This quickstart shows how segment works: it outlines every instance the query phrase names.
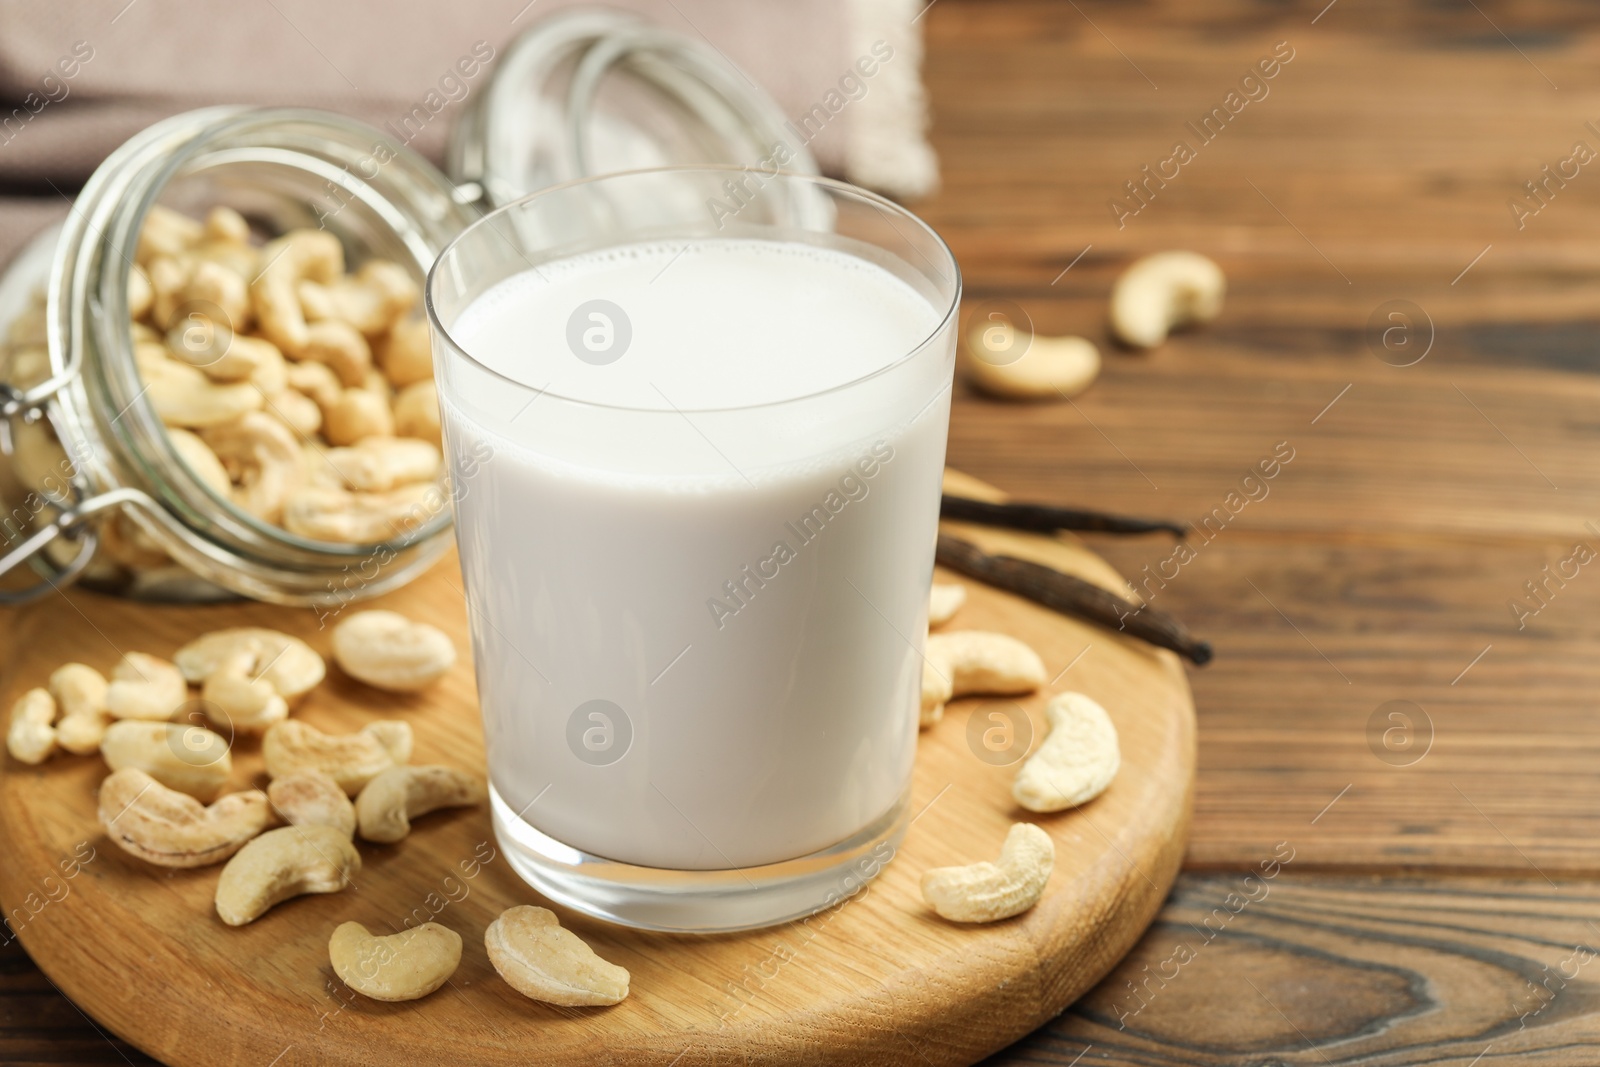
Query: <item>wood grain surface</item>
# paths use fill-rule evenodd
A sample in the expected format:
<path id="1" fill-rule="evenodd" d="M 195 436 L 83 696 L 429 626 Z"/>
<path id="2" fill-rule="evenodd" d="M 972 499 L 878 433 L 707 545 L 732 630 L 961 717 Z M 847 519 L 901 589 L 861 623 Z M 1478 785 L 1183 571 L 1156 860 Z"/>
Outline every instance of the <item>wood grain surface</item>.
<path id="1" fill-rule="evenodd" d="M 486 806 L 427 818 L 399 845 L 362 847 L 363 866 L 346 892 L 289 901 L 243 929 L 223 926 L 212 905 L 219 867 L 178 872 L 150 866 L 110 844 L 95 820 L 95 788 L 107 772 L 100 757 L 62 757 L 32 769 L 8 759 L 0 779 L 0 901 L 21 942 L 53 982 L 107 1029 L 175 1067 L 337 1063 L 383 1065 L 432 1059 L 483 1064 L 662 1063 L 967 1064 L 1048 1021 L 1103 976 L 1143 933 L 1178 871 L 1191 806 L 1195 720 L 1184 673 L 1173 654 L 1068 619 L 1016 597 L 969 583 L 969 600 L 950 627 L 1002 630 L 1029 643 L 1045 662 L 1053 684 L 1035 697 L 959 700 L 919 740 L 912 798 L 914 821 L 885 871 L 862 892 L 799 923 L 742 934 L 701 937 L 630 931 L 557 908 L 563 923 L 633 975 L 629 999 L 607 1011 L 562 1009 L 525 1000 L 493 974 L 481 932 L 504 908 L 542 901 L 499 856 Z M 72 589 L 35 607 L 7 665 L 0 707 L 68 660 L 85 661 L 107 673 L 124 651 L 166 655 L 205 631 L 233 625 L 264 625 L 298 635 L 328 657 L 330 632 L 318 612 L 256 604 L 192 607 L 117 602 Z M 1120 734 L 1123 762 L 1111 789 L 1081 810 L 1031 817 L 1012 802 L 1009 788 L 1021 760 L 1046 732 L 1045 694 L 1065 688 L 1086 692 L 1107 706 Z M 415 761 L 482 770 L 485 756 L 470 663 L 465 656 L 439 684 L 419 694 L 385 695 L 334 671 L 294 715 L 329 733 L 350 733 L 379 717 L 403 718 L 417 731 Z M 993 858 L 1011 822 L 1026 816 L 1058 842 L 1052 893 L 1021 918 L 977 928 L 944 922 L 920 902 L 920 874 L 933 867 Z M 326 943 L 335 925 L 353 919 L 383 932 L 435 920 L 463 935 L 463 964 L 440 993 L 413 1004 L 382 1004 L 357 996 L 332 975 Z M 467 612 L 453 555 L 415 583 L 373 604 L 436 623 L 467 649 Z M 1111 588 L 1119 576 L 1067 534 L 1058 539 L 947 524 L 986 549 L 1032 558 Z M 265 786 L 258 741 L 234 737 L 232 789 Z M 1013 743 L 997 753 L 980 740 L 994 713 L 1005 717 Z M 128 995 L 140 973 L 160 974 L 160 996 Z M 987 488 L 953 475 L 953 487 L 972 496 Z"/>
<path id="2" fill-rule="evenodd" d="M 1108 352 L 1102 380 L 1072 404 L 1019 407 L 958 393 L 952 417 L 950 461 L 1019 496 L 1193 519 L 1211 510 L 1278 441 L 1291 441 L 1297 457 L 1156 599 L 1217 645 L 1218 660 L 1191 675 L 1199 714 L 1199 774 L 1187 874 L 1137 952 L 1075 1009 L 989 1062 L 997 1064 L 1595 1064 L 1597 987 L 1581 950 L 1600 944 L 1600 875 L 1599 580 L 1587 566 L 1520 627 L 1507 604 L 1600 524 L 1599 377 L 1600 179 L 1588 165 L 1519 229 L 1506 204 L 1582 140 L 1600 150 L 1600 11 L 1581 0 L 1448 2 L 1181 0 L 938 0 L 921 20 L 944 190 L 918 208 L 950 242 L 963 266 L 968 314 L 990 299 L 1017 301 L 1041 328 L 1105 340 L 1106 295 L 1119 270 L 1142 251 L 1188 246 L 1218 258 L 1231 282 L 1223 318 L 1148 355 Z M 0 1058 L 10 1062 L 125 1062 L 12 946 L 0 950 Z M 1212 143 L 1120 230 L 1105 205 L 1283 40 L 1296 56 Z M 1368 320 L 1388 300 L 1414 301 L 1435 331 L 1428 357 L 1408 368 L 1380 362 Z M 1411 700 L 1427 713 L 1435 739 L 1420 761 L 1368 741 L 1368 722 L 1388 700 Z M 1244 881 L 1286 841 L 1296 858 L 1204 948 L 1189 928 L 1261 891 Z M 1093 547 L 1130 576 L 1167 558 L 1167 540 L 1090 538 Z M 1196 941 L 1196 959 L 1171 972 L 1179 936 Z"/>

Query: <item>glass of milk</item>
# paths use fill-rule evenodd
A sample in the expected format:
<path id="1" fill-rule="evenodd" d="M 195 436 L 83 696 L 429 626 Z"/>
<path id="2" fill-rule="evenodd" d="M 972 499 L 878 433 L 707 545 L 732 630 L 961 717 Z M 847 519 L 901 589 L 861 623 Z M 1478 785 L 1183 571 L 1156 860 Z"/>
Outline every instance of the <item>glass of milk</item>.
<path id="1" fill-rule="evenodd" d="M 925 223 L 885 199 L 842 183 L 754 168 L 675 168 L 610 175 L 554 187 L 494 212 L 469 228 L 441 255 L 427 283 L 437 376 L 488 757 L 495 831 L 509 862 L 544 896 L 624 925 L 676 931 L 727 931 L 786 921 L 844 901 L 892 859 L 906 823 L 953 366 L 960 277 L 949 249 Z"/>

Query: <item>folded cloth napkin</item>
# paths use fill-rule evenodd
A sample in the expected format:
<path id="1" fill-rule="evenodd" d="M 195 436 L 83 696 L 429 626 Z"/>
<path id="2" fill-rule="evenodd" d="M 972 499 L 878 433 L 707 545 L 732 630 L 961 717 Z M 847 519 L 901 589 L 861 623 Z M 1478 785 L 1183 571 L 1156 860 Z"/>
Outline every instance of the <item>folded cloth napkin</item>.
<path id="1" fill-rule="evenodd" d="M 135 132 L 172 113 L 220 103 L 316 107 L 339 111 L 380 126 L 401 119 L 431 94 L 448 105 L 415 136 L 411 146 L 438 162 L 463 101 L 480 87 L 510 39 L 574 0 L 379 0 L 332 4 L 319 0 L 114 0 L 0 0 L 0 263 L 45 217 L 65 211 L 65 200 L 112 150 Z M 794 0 L 753 4 L 745 0 L 608 0 L 665 26 L 704 40 L 762 84 L 794 122 L 816 133 L 809 145 L 825 170 L 903 198 L 927 194 L 936 184 L 936 163 L 924 135 L 926 107 L 919 71 L 922 51 L 917 18 L 926 0 Z M 472 79 L 458 76 L 462 59 L 480 60 Z"/>

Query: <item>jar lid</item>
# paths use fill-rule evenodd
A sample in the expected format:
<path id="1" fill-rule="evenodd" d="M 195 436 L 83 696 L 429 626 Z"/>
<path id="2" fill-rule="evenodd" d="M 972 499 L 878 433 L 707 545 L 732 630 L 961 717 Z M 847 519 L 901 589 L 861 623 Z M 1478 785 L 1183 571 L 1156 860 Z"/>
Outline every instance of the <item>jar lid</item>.
<path id="1" fill-rule="evenodd" d="M 791 135 L 785 114 L 768 94 L 709 43 L 651 24 L 633 13 L 582 6 L 546 18 L 513 41 L 500 58 L 484 92 L 453 130 L 447 166 L 452 178 L 492 209 L 558 183 L 604 173 L 681 164 L 767 165 L 805 174 L 818 174 L 817 163 L 804 143 Z"/>

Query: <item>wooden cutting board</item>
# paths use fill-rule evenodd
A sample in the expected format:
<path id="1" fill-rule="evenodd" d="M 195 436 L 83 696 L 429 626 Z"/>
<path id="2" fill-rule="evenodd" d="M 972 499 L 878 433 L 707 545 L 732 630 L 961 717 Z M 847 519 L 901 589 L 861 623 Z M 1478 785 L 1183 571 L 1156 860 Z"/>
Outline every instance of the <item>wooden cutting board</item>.
<path id="1" fill-rule="evenodd" d="M 1151 922 L 1179 868 L 1191 808 L 1196 726 L 1185 671 L 1174 656 L 968 581 L 969 601 L 948 628 L 1000 629 L 1032 644 L 1056 680 L 1039 695 L 1014 701 L 961 700 L 920 740 L 912 803 L 917 815 L 894 862 L 859 895 L 804 922 L 741 934 L 698 937 L 632 931 L 555 909 L 599 954 L 632 972 L 631 997 L 612 1009 L 563 1009 L 523 999 L 494 974 L 481 940 L 487 923 L 508 905 L 542 902 L 498 856 L 484 808 L 429 815 L 397 846 L 360 845 L 364 867 L 350 890 L 288 901 L 248 927 L 229 929 L 215 916 L 212 900 L 219 867 L 176 872 L 145 865 L 110 844 L 95 822 L 95 790 L 107 771 L 100 758 L 63 756 L 34 769 L 7 759 L 0 780 L 0 902 L 15 934 L 48 977 L 101 1025 L 174 1067 L 444 1064 L 863 1064 L 920 1066 L 973 1063 L 1057 1014 L 1108 971 Z M 332 666 L 328 636 L 313 612 L 250 603 L 192 608 L 133 604 L 73 589 L 0 623 L 0 699 L 8 706 L 62 662 L 79 659 L 108 672 L 123 650 L 168 655 L 199 633 L 231 625 L 264 625 L 299 634 L 330 659 L 329 678 L 296 713 L 320 729 L 345 733 L 377 717 L 402 716 L 416 727 L 416 761 L 484 767 L 458 566 L 451 556 L 414 584 L 376 603 L 447 628 L 464 659 L 438 686 L 416 697 L 384 694 L 348 679 Z M 1015 808 L 1008 792 L 1016 767 L 981 760 L 967 737 L 970 716 L 1020 708 L 1038 746 L 1046 693 L 1083 690 L 1106 706 L 1120 734 L 1123 766 L 1109 791 L 1080 810 L 1039 817 Z M 461 966 L 447 986 L 418 1003 L 383 1004 L 353 994 L 332 974 L 326 944 L 336 924 L 354 918 L 375 931 L 398 928 L 409 915 L 450 926 L 466 941 Z M 1021 917 L 980 928 L 947 924 L 923 905 L 918 886 L 926 868 L 993 858 L 1010 822 L 1037 821 L 1057 842 L 1057 864 L 1044 900 Z M 1055 539 L 948 523 L 949 529 L 987 548 L 1035 558 L 1114 589 L 1124 587 L 1114 570 L 1068 535 Z M 241 744 L 235 750 L 235 787 L 265 786 L 258 746 Z M 954 473 L 947 483 L 970 495 L 998 495 Z"/>

